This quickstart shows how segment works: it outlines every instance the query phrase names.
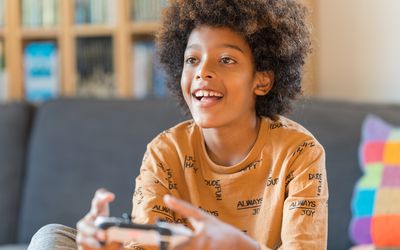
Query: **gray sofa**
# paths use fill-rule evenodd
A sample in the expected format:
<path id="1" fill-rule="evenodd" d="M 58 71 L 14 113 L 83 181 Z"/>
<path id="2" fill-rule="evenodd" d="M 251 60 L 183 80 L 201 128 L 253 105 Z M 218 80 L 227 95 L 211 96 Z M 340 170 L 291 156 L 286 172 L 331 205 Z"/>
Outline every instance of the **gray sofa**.
<path id="1" fill-rule="evenodd" d="M 57 223 L 73 226 L 89 209 L 90 201 L 95 190 L 100 187 L 108 188 L 117 194 L 117 198 L 111 207 L 111 215 L 118 216 L 131 210 L 131 198 L 134 187 L 134 180 L 137 175 L 146 144 L 158 133 L 185 119 L 173 100 L 144 100 L 140 101 L 65 99 L 46 103 L 36 107 L 22 103 L 4 104 L 0 105 L 0 249 L 11 249 L 19 244 L 27 244 L 34 232 L 47 223 Z M 352 245 L 348 237 L 348 225 L 351 217 L 350 202 L 354 183 L 361 175 L 357 154 L 360 135 L 360 126 L 366 114 L 374 112 L 390 122 L 400 124 L 400 105 L 359 104 L 311 99 L 296 102 L 294 113 L 289 116 L 302 124 L 312 132 L 325 147 L 327 154 L 327 168 L 330 191 L 329 212 L 329 231 L 328 250 L 346 250 Z"/>

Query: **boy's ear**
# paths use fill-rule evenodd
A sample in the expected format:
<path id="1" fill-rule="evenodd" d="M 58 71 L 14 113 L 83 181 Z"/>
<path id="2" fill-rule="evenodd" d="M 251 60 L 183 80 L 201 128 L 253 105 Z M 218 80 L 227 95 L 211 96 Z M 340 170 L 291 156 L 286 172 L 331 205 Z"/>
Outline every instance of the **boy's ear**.
<path id="1" fill-rule="evenodd" d="M 274 73 L 271 71 L 266 71 L 262 72 L 256 72 L 255 84 L 254 89 L 254 93 L 259 96 L 261 96 L 265 95 L 272 89 L 274 82 Z"/>

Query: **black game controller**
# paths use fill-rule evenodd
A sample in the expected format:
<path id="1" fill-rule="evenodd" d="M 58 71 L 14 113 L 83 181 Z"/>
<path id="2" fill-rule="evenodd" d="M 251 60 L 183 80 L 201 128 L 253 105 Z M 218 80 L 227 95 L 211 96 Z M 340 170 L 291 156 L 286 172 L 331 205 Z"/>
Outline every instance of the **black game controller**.
<path id="1" fill-rule="evenodd" d="M 132 223 L 130 219 L 126 216 L 122 218 L 114 217 L 98 217 L 95 221 L 95 226 L 106 231 L 107 238 L 106 242 L 117 242 L 124 243 L 132 241 L 139 244 L 159 246 L 161 250 L 167 249 L 169 244 L 173 240 L 177 243 L 186 241 L 193 235 L 192 231 L 186 227 L 180 224 L 175 224 L 159 221 L 155 224 L 140 224 Z"/>

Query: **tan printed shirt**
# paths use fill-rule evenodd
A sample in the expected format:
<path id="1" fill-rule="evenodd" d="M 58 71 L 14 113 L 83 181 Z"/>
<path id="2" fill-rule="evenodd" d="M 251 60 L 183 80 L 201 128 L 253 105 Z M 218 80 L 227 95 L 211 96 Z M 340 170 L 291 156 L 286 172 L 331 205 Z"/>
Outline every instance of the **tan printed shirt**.
<path id="1" fill-rule="evenodd" d="M 275 121 L 262 116 L 259 133 L 255 144 L 245 159 L 237 165 L 227 167 L 216 164 L 208 157 L 200 128 L 192 121 L 183 122 L 157 136 L 147 147 L 140 173 L 136 180 L 136 188 L 133 198 L 133 207 L 132 216 L 137 223 L 154 223 L 158 218 L 168 222 L 189 224 L 186 218 L 182 218 L 164 205 L 163 200 L 164 194 L 170 194 L 187 201 L 237 228 L 255 239 L 263 249 L 292 249 L 321 250 L 326 249 L 327 237 L 327 210 L 328 190 L 325 166 L 325 156 L 324 149 L 308 131 L 298 124 L 281 116 Z"/>

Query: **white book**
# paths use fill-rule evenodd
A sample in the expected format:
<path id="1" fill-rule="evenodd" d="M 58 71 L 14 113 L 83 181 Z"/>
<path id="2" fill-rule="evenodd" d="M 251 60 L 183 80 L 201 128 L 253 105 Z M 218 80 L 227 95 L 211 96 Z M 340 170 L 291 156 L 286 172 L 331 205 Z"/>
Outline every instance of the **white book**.
<path id="1" fill-rule="evenodd" d="M 152 76 L 152 58 L 149 43 L 147 42 L 134 42 L 132 53 L 133 51 L 133 68 L 132 72 L 133 76 L 132 75 L 133 83 L 133 96 L 138 99 L 143 99 L 151 94 Z"/>
<path id="2" fill-rule="evenodd" d="M 61 14 L 60 9 L 60 0 L 53 0 L 54 4 L 53 3 L 54 15 L 54 25 L 58 25 L 60 19 L 59 18 Z"/>
<path id="3" fill-rule="evenodd" d="M 0 0 L 0 27 L 3 27 L 4 25 L 5 11 L 5 7 L 4 0 Z"/>
<path id="4" fill-rule="evenodd" d="M 58 0 L 42 0 L 42 12 L 43 10 L 42 20 L 43 26 L 55 26 L 57 22 L 58 11 L 58 7 L 57 4 Z"/>
<path id="5" fill-rule="evenodd" d="M 106 1 L 105 6 L 106 4 L 106 9 L 105 18 L 106 22 L 111 25 L 115 25 L 116 21 L 116 19 L 117 1 L 113 0 L 104 0 Z"/>
<path id="6" fill-rule="evenodd" d="M 144 10 L 143 5 L 144 4 L 143 0 L 135 0 L 135 18 L 136 16 L 135 20 L 140 21 L 142 21 L 144 18 L 143 11 L 144 13 L 143 8 Z"/>
<path id="7" fill-rule="evenodd" d="M 38 0 L 23 0 L 22 8 L 23 8 L 22 12 L 23 16 L 23 18 L 22 16 L 24 26 L 29 27 L 38 27 L 42 25 L 42 1 Z"/>
<path id="8" fill-rule="evenodd" d="M 143 9 L 142 8 L 143 14 L 142 12 L 143 18 L 145 21 L 149 21 L 150 17 L 150 1 L 152 0 L 148 1 L 150 0 L 146 1 L 142 1 Z"/>
<path id="9" fill-rule="evenodd" d="M 99 24 L 104 23 L 103 18 L 104 1 L 102 0 L 90 0 L 90 23 L 95 24 Z"/>
<path id="10" fill-rule="evenodd" d="M 32 0 L 22 0 L 22 22 L 24 26 L 29 26 L 31 18 L 30 5 L 30 1 Z"/>
<path id="11" fill-rule="evenodd" d="M 8 89 L 7 82 L 6 71 L 4 70 L 0 70 L 0 102 L 4 102 L 7 101 L 8 95 Z"/>

